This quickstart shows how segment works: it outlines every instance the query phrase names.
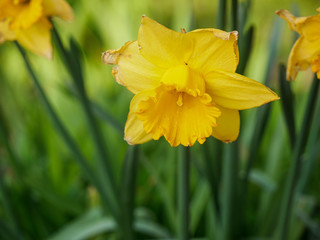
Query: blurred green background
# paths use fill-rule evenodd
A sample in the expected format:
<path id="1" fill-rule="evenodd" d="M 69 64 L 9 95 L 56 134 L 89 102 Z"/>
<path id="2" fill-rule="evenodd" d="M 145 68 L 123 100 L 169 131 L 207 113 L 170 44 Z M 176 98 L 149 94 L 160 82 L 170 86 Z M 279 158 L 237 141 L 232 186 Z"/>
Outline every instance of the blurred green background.
<path id="1" fill-rule="evenodd" d="M 2 190 L 0 201 L 0 230 L 5 232 L 8 221 L 5 205 L 9 204 L 13 210 L 21 239 L 113 239 L 112 220 L 110 226 L 105 224 L 110 220 L 107 214 L 102 214 L 100 199 L 96 190 L 88 181 L 50 122 L 27 72 L 23 60 L 16 47 L 11 41 L 0 45 L 0 116 L 2 128 L 0 138 L 0 178 Z M 123 161 L 128 145 L 123 139 L 123 129 L 132 95 L 128 90 L 116 83 L 111 74 L 112 67 L 101 63 L 101 53 L 109 49 L 117 49 L 127 41 L 137 39 L 141 15 L 144 14 L 170 28 L 178 31 L 182 26 L 187 30 L 216 27 L 218 1 L 198 0 L 135 0 L 74 0 L 69 2 L 73 9 L 75 17 L 73 23 L 67 23 L 59 19 L 52 19 L 64 43 L 68 46 L 69 37 L 73 37 L 81 48 L 82 64 L 86 88 L 90 99 L 111 115 L 116 122 L 116 128 L 110 122 L 98 117 L 99 125 L 104 137 L 104 144 L 112 163 L 112 168 L 118 182 L 120 182 Z M 290 144 L 279 100 L 271 105 L 270 120 L 266 126 L 266 132 L 257 153 L 252 173 L 250 177 L 250 192 L 246 212 L 248 236 L 270 236 L 272 221 L 277 210 L 267 205 L 279 201 L 279 194 L 290 159 Z M 137 226 L 137 239 L 146 239 L 170 237 L 174 231 L 176 179 L 176 166 L 177 150 L 162 139 L 144 144 L 141 148 L 140 161 L 135 194 L 136 214 L 149 223 L 154 232 L 151 234 Z M 284 21 L 274 14 L 275 10 L 288 9 L 300 16 L 316 15 L 315 9 L 320 6 L 319 0 L 270 0 L 266 1 L 252 0 L 245 31 L 252 24 L 254 28 L 254 37 L 251 54 L 245 72 L 246 76 L 261 82 L 268 76 L 271 88 L 279 93 L 278 74 L 278 63 L 286 64 L 290 50 L 297 36 L 292 32 Z M 28 53 L 35 71 L 54 107 L 87 158 L 91 161 L 96 157 L 92 141 L 86 127 L 86 121 L 79 103 L 71 93 L 72 87 L 70 77 L 55 49 L 53 61 Z M 294 231 L 290 239 L 320 239 L 320 177 L 319 154 L 316 160 L 299 203 L 302 218 L 296 219 Z M 203 155 L 202 146 L 197 143 L 193 148 L 191 217 L 191 232 L 198 238 L 210 235 L 210 214 L 208 214 L 210 194 L 207 184 L 203 178 Z M 256 120 L 256 109 L 243 111 L 240 141 L 240 176 L 250 149 L 250 142 Z M 297 121 L 301 122 L 302 114 L 312 76 L 311 70 L 299 74 L 297 80 L 291 85 L 295 94 L 295 106 Z M 270 52 L 271 42 L 276 31 L 276 52 Z M 274 55 L 272 63 L 268 69 L 269 55 Z M 215 142 L 212 138 L 208 144 Z"/>

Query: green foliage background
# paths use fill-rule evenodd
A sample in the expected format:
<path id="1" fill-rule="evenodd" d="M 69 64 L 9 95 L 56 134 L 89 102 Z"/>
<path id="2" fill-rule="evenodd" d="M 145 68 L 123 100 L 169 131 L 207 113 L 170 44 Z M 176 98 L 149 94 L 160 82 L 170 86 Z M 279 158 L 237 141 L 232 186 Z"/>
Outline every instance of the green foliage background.
<path id="1" fill-rule="evenodd" d="M 115 223 L 108 212 L 102 211 L 100 198 L 95 188 L 88 181 L 54 128 L 44 109 L 15 44 L 8 42 L 0 46 L 0 175 L 1 188 L 0 197 L 0 229 L 3 239 L 49 239 L 53 240 L 94 239 L 117 239 Z M 187 30 L 215 27 L 218 10 L 218 1 L 198 0 L 157 1 L 153 0 L 130 1 L 126 0 L 69 1 L 74 10 L 75 18 L 71 24 L 58 19 L 52 19 L 65 45 L 68 46 L 70 36 L 80 45 L 82 66 L 88 97 L 104 111 L 97 114 L 99 126 L 104 138 L 104 146 L 112 163 L 112 169 L 119 187 L 121 182 L 123 162 L 128 146 L 123 139 L 123 129 L 132 95 L 128 90 L 116 83 L 111 74 L 112 67 L 102 64 L 101 53 L 109 49 L 117 49 L 127 41 L 137 39 L 141 15 L 144 14 L 170 28 L 178 30 L 183 26 Z M 256 153 L 253 168 L 250 176 L 244 224 L 233 231 L 241 232 L 241 239 L 272 239 L 274 224 L 278 216 L 279 201 L 284 185 L 285 176 L 290 164 L 291 153 L 288 133 L 279 101 L 272 103 L 269 122 L 265 125 L 265 132 Z M 176 234 L 176 183 L 178 151 L 162 139 L 147 143 L 140 147 L 139 168 L 135 193 L 135 222 L 136 239 L 170 239 Z M 292 32 L 284 21 L 274 14 L 275 9 L 288 9 L 300 16 L 315 15 L 319 0 L 281 1 L 271 0 L 267 1 L 253 0 L 244 31 L 254 26 L 254 39 L 245 75 L 260 82 L 269 81 L 272 89 L 279 93 L 279 63 L 286 63 L 291 48 L 297 36 Z M 91 164 L 95 164 L 96 154 L 83 112 L 75 95 L 69 74 L 55 49 L 53 62 L 29 53 L 32 65 L 52 104 Z M 217 230 L 211 216 L 210 188 L 206 179 L 204 160 L 207 156 L 203 145 L 197 144 L 192 148 L 191 185 L 191 232 L 194 237 L 212 239 Z M 314 161 L 296 205 L 289 239 L 320 239 L 320 153 L 316 152 Z M 240 156 L 240 166 L 239 179 L 243 176 L 252 145 L 251 140 L 258 120 L 257 109 L 243 111 L 242 126 L 239 142 Z M 291 84 L 295 97 L 293 104 L 298 127 L 301 122 L 312 76 L 311 70 L 299 74 L 297 81 Z M 223 158 L 219 151 L 224 144 L 208 138 L 207 143 L 209 156 Z M 212 169 L 217 175 L 221 174 L 221 166 L 212 164 Z M 314 121 L 314 125 L 320 125 L 319 119 Z M 276 39 L 274 49 L 270 44 Z M 273 61 L 268 67 L 270 55 Z M 243 208 L 240 201 L 237 208 Z M 320 109 L 319 100 L 316 109 Z"/>

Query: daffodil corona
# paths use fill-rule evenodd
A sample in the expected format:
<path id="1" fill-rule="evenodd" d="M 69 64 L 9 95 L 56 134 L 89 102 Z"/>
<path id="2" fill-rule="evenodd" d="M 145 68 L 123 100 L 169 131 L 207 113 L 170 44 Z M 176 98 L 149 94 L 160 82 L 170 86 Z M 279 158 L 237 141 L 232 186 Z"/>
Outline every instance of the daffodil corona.
<path id="1" fill-rule="evenodd" d="M 320 79 L 320 13 L 316 16 L 300 17 L 296 17 L 286 10 L 280 10 L 275 12 L 277 14 L 288 22 L 290 28 L 300 34 L 300 36 L 294 45 L 290 53 L 288 62 L 287 73 L 287 80 L 293 79 L 294 81 L 298 72 L 302 70 L 305 70 L 311 66 L 313 72 L 317 73 L 317 78 Z M 320 12 L 320 7 L 316 11 Z"/>
<path id="2" fill-rule="evenodd" d="M 163 135 L 172 146 L 177 146 L 181 144 L 185 146 L 191 146 L 197 141 L 202 144 L 211 135 L 225 142 L 231 142 L 237 140 L 240 125 L 239 110 L 256 107 L 279 98 L 276 94 L 259 82 L 235 73 L 239 61 L 237 39 L 239 34 L 235 31 L 230 33 L 215 29 L 200 29 L 186 33 L 183 29 L 180 33 L 171 30 L 143 15 L 137 41 L 128 42 L 118 50 L 109 50 L 103 53 L 102 58 L 105 63 L 115 66 L 112 72 L 117 82 L 125 86 L 135 95 L 130 103 L 130 110 L 125 128 L 125 140 L 130 144 L 140 144 L 153 139 L 157 140 Z"/>
<path id="3" fill-rule="evenodd" d="M 34 52 L 34 53 L 42 55 L 50 59 L 52 58 L 52 48 L 50 34 L 50 30 L 52 26 L 48 17 L 57 16 L 65 20 L 73 20 L 73 13 L 71 8 L 65 0 L 0 0 L 0 44 L 6 41 L 11 41 L 15 40 L 24 47 Z"/>

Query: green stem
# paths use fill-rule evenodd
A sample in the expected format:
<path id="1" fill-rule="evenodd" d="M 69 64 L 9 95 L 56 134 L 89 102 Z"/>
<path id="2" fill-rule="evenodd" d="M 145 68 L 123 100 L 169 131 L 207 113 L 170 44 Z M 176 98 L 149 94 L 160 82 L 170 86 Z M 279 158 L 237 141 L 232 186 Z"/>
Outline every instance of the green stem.
<path id="1" fill-rule="evenodd" d="M 113 175 L 113 172 L 104 148 L 103 139 L 97 127 L 97 123 L 95 119 L 91 108 L 88 99 L 85 94 L 80 95 L 80 101 L 86 115 L 88 123 L 89 130 L 92 134 L 94 143 L 98 156 L 98 169 L 97 169 L 100 173 L 103 182 L 107 185 L 105 189 L 108 193 L 109 197 L 112 202 L 110 207 L 115 208 L 113 209 L 118 209 L 117 198 L 118 194 L 116 188 L 115 179 Z"/>
<path id="2" fill-rule="evenodd" d="M 226 145 L 225 152 L 225 158 L 223 162 L 223 176 L 222 202 L 222 235 L 220 239 L 224 240 L 235 239 L 237 231 L 235 221 L 237 217 L 236 207 L 237 193 L 238 171 L 238 146 L 237 142 Z"/>
<path id="3" fill-rule="evenodd" d="M 58 131 L 68 148 L 75 157 L 75 159 L 82 169 L 91 183 L 96 186 L 97 189 L 100 193 L 102 198 L 108 207 L 110 206 L 110 202 L 108 197 L 105 193 L 103 186 L 101 184 L 96 178 L 90 167 L 80 151 L 77 146 L 72 139 L 69 133 L 62 123 L 49 101 L 38 80 L 32 68 L 28 58 L 25 53 L 21 46 L 17 42 L 16 45 L 22 56 L 25 62 L 28 71 L 33 81 L 46 110 L 56 130 Z M 108 208 L 112 212 L 115 217 L 117 216 L 115 212 L 114 213 L 112 208 Z"/>
<path id="4" fill-rule="evenodd" d="M 125 159 L 123 168 L 122 177 L 121 198 L 122 202 L 123 222 L 123 232 L 122 234 L 126 240 L 131 240 L 135 239 L 134 234 L 133 228 L 134 218 L 134 205 L 136 185 L 136 178 L 138 170 L 139 165 L 138 150 L 138 146 L 129 146 Z"/>
<path id="5" fill-rule="evenodd" d="M 91 107 L 93 110 L 96 116 L 100 118 L 102 120 L 106 122 L 116 130 L 119 134 L 123 135 L 123 131 L 124 127 L 123 124 L 119 123 L 109 112 L 103 109 L 102 108 L 101 106 L 96 103 L 91 101 Z"/>
<path id="6" fill-rule="evenodd" d="M 238 0 L 232 0 L 231 11 L 231 31 L 237 30 L 238 28 Z"/>
<path id="7" fill-rule="evenodd" d="M 124 124 L 123 124 L 116 119 L 110 112 L 105 109 L 103 109 L 100 105 L 95 102 L 89 99 L 91 107 L 96 117 L 110 125 L 112 128 L 120 134 L 122 135 L 123 134 Z M 75 99 L 78 99 L 79 97 L 78 91 L 71 86 L 66 86 L 64 89 L 67 95 Z"/>
<path id="8" fill-rule="evenodd" d="M 9 142 L 9 135 L 7 130 L 5 127 L 5 122 L 2 116 L 0 114 L 0 137 L 3 141 L 5 147 L 9 156 L 9 158 L 14 169 L 16 173 L 16 176 L 19 177 L 21 176 L 21 168 L 18 159 L 15 154 Z"/>
<path id="9" fill-rule="evenodd" d="M 285 191 L 283 196 L 278 227 L 276 230 L 274 240 L 284 240 L 288 239 L 289 225 L 294 204 L 294 200 L 296 193 L 296 186 L 299 179 L 301 164 L 302 157 L 301 156 L 305 147 L 310 131 L 312 121 L 317 98 L 319 90 L 319 81 L 315 75 L 311 88 L 302 124 L 301 131 L 296 141 L 293 155 L 292 164 L 288 174 Z"/>
<path id="10" fill-rule="evenodd" d="M 245 168 L 245 171 L 243 179 L 243 193 L 242 191 L 243 198 L 245 198 L 247 193 L 248 184 L 250 172 L 253 166 L 254 162 L 256 156 L 262 140 L 270 115 L 271 109 L 271 104 L 268 104 L 261 107 L 257 110 L 257 114 L 256 118 L 257 118 L 254 130 L 254 133 L 252 138 L 251 141 L 248 160 L 247 164 Z M 243 205 L 245 202 L 244 200 Z"/>
<path id="11" fill-rule="evenodd" d="M 217 28 L 223 30 L 225 29 L 226 23 L 226 10 L 227 0 L 219 0 L 218 13 L 217 24 Z"/>
<path id="12" fill-rule="evenodd" d="M 212 201 L 215 212 L 215 218 L 220 221 L 220 213 L 219 192 L 219 187 L 221 167 L 221 159 L 219 159 L 221 155 L 222 151 L 222 145 L 220 141 L 209 142 L 209 140 L 208 140 L 203 144 L 204 154 L 205 154 L 204 161 L 204 171 L 208 180 L 211 189 Z M 209 147 L 213 147 L 214 152 L 214 156 L 212 157 L 210 153 Z"/>
<path id="13" fill-rule="evenodd" d="M 119 195 L 116 187 L 114 175 L 111 166 L 110 162 L 105 149 L 104 142 L 100 129 L 98 129 L 98 124 L 95 118 L 93 113 L 92 106 L 87 96 L 84 85 L 84 81 L 78 56 L 72 56 L 64 47 L 60 38 L 60 37 L 55 28 L 53 28 L 53 34 L 63 59 L 73 79 L 74 85 L 78 91 L 78 95 L 86 117 L 87 119 L 88 127 L 93 139 L 96 150 L 98 156 L 97 169 L 99 173 L 102 183 L 106 185 L 104 189 L 108 195 L 110 208 L 115 212 L 115 217 L 120 220 L 119 208 L 119 204 L 117 200 Z M 71 42 L 71 50 L 75 53 L 77 49 L 72 49 L 73 46 L 75 48 L 73 40 Z"/>
<path id="14" fill-rule="evenodd" d="M 178 167 L 178 240 L 186 240 L 190 239 L 189 236 L 189 204 L 190 172 L 190 148 L 181 146 L 179 150 L 180 150 L 179 162 Z"/>
<path id="15" fill-rule="evenodd" d="M 279 80 L 280 84 L 281 100 L 283 101 L 280 101 L 281 103 L 284 115 L 286 121 L 286 125 L 288 129 L 289 134 L 289 138 L 292 150 L 294 147 L 296 136 L 296 128 L 294 110 L 294 98 L 291 89 L 290 81 L 289 83 L 286 79 L 286 70 L 285 66 L 281 65 L 280 66 L 280 75 Z"/>

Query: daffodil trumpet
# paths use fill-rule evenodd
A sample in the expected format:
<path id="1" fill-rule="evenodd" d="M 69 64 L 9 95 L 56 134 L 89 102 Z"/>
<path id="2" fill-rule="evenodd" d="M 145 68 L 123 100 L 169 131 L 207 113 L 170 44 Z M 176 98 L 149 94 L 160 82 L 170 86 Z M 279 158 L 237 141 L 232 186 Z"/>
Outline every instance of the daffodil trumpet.
<path id="1" fill-rule="evenodd" d="M 172 31 L 146 16 L 142 16 L 141 25 L 138 36 L 138 40 L 128 42 L 118 50 L 109 50 L 103 53 L 102 60 L 107 64 L 116 65 L 111 72 L 118 83 L 125 86 L 135 95 L 132 100 L 125 128 L 125 140 L 130 144 L 141 144 L 152 139 L 157 140 L 162 136 L 173 146 L 177 146 L 181 144 L 185 146 L 191 146 L 197 141 L 202 144 L 208 137 L 212 136 L 224 142 L 233 142 L 238 138 L 240 125 L 239 110 L 252 108 L 279 99 L 276 93 L 260 83 L 235 72 L 238 65 L 239 57 L 237 40 L 238 32 L 226 32 L 216 29 L 199 29 L 187 33 Z"/>

